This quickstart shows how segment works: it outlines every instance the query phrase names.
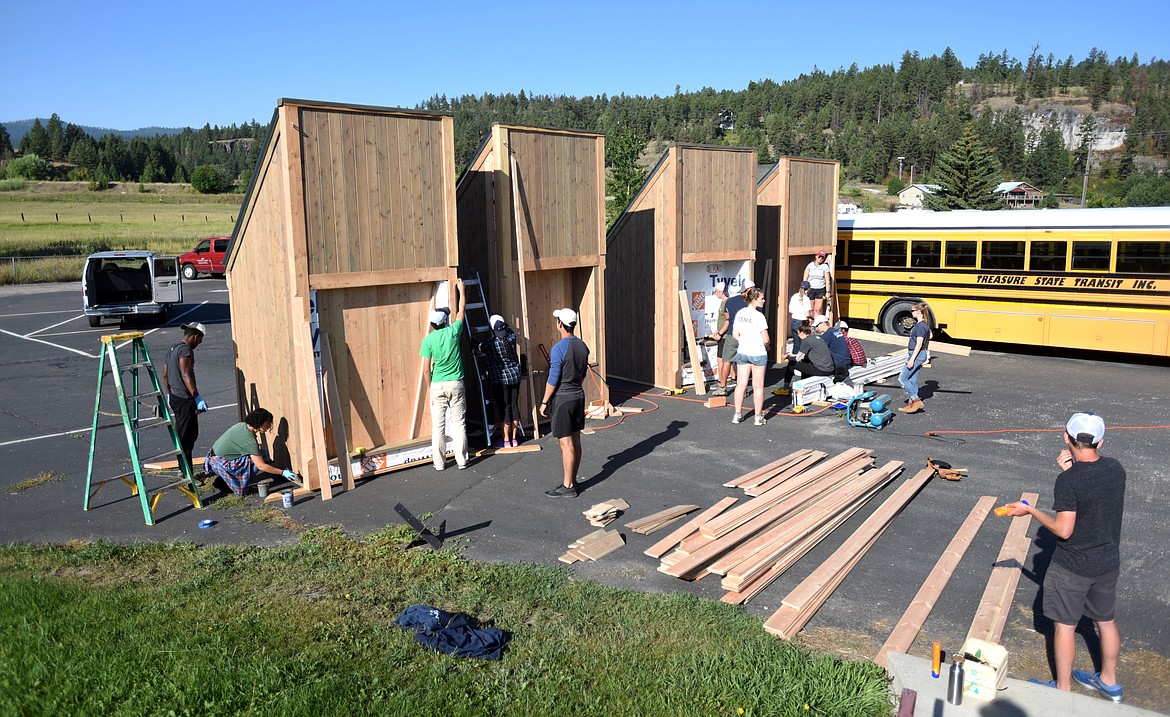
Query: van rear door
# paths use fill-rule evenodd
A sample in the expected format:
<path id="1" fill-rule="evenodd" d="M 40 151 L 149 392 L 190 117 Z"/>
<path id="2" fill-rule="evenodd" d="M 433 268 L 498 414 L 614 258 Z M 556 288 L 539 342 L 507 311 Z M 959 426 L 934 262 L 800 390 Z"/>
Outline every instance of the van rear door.
<path id="1" fill-rule="evenodd" d="M 182 299 L 182 289 L 178 271 L 178 259 L 174 257 L 156 257 L 153 262 L 154 277 L 153 278 L 155 302 L 161 304 L 180 303 Z"/>

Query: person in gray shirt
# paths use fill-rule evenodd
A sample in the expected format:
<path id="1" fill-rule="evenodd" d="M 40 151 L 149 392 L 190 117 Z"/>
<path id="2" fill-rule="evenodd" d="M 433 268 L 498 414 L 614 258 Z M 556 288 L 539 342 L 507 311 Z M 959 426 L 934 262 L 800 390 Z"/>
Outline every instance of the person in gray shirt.
<path id="1" fill-rule="evenodd" d="M 1073 681 L 1117 703 L 1122 701 L 1123 691 L 1117 675 L 1121 641 L 1116 621 L 1116 589 L 1120 568 L 1120 539 L 1127 474 L 1118 460 L 1098 454 L 1105 432 L 1105 424 L 1102 418 L 1092 413 L 1076 413 L 1067 421 L 1064 438 L 1066 447 L 1055 460 L 1062 472 L 1057 476 L 1053 493 L 1054 517 L 1022 501 L 1008 504 L 1008 516 L 1031 515 L 1058 539 L 1043 582 L 1043 614 L 1054 622 L 1053 648 L 1055 679 L 1048 682 L 1032 680 L 1068 692 Z M 1076 653 L 1076 628 L 1083 614 L 1093 620 L 1099 633 L 1101 657 L 1100 671 L 1096 673 L 1073 669 Z"/>

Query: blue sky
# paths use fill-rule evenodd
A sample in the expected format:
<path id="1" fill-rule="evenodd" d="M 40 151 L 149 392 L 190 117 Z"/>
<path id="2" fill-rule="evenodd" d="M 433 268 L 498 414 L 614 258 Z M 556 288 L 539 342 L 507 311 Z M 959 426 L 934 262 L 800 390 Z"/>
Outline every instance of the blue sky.
<path id="1" fill-rule="evenodd" d="M 547 2 L 376 2 L 284 0 L 270 9 L 217 0 L 182 3 L 129 1 L 111 4 L 67 0 L 50 5 L 12 0 L 4 3 L 5 53 L 9 69 L 0 88 L 0 123 L 59 114 L 65 122 L 116 129 L 269 121 L 280 96 L 409 108 L 431 96 L 494 93 L 663 95 L 702 88 L 741 89 L 755 79 L 789 80 L 811 70 L 898 62 L 907 48 L 928 57 L 950 46 L 966 66 L 974 65 L 980 54 L 1003 51 L 1024 61 L 1038 42 L 1043 54 L 1083 59 L 1093 47 L 1145 61 L 1170 54 L 1170 4 L 1164 0 L 1112 3 L 1071 1 L 1059 3 L 852 2 L 602 2 L 590 4 Z"/>

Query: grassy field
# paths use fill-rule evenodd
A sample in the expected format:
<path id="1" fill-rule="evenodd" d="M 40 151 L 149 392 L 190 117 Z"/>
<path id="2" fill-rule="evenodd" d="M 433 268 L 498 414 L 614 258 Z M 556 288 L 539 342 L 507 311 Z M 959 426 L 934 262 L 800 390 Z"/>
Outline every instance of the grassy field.
<path id="1" fill-rule="evenodd" d="M 79 280 L 83 257 L 91 252 L 114 249 L 147 249 L 174 254 L 190 251 L 203 237 L 230 235 L 242 201 L 242 194 L 200 195 L 187 185 L 149 184 L 140 192 L 138 184 L 118 184 L 103 192 L 89 192 L 84 183 L 56 182 L 28 182 L 23 187 L 0 192 L 0 284 Z M 27 259 L 46 256 L 62 258 Z"/>
<path id="2" fill-rule="evenodd" d="M 187 544 L 115 546 L 100 544 L 42 548 L 18 546 L 0 548 L 0 691 L 8 695 L 0 714 L 392 715 L 411 714 L 474 715 L 888 715 L 892 708 L 884 672 L 872 663 L 834 660 L 764 633 L 759 619 L 731 606 L 687 596 L 642 594 L 573 579 L 569 570 L 530 565 L 486 565 L 465 560 L 453 549 L 406 548 L 412 533 L 396 525 L 358 542 L 333 528 L 304 531 L 299 544 L 278 548 L 231 547 L 197 548 Z M 501 661 L 492 662 L 428 653 L 392 621 L 412 603 L 462 612 L 512 635 Z"/>

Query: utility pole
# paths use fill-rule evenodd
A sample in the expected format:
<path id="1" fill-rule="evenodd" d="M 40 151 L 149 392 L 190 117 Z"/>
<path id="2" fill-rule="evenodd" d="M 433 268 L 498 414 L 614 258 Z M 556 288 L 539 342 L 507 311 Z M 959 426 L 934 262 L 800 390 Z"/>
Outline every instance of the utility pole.
<path id="1" fill-rule="evenodd" d="M 1091 157 L 1093 138 L 1091 133 L 1088 137 L 1084 176 L 1083 181 L 1082 194 L 1080 208 L 1086 208 L 1087 190 L 1091 161 Z"/>

